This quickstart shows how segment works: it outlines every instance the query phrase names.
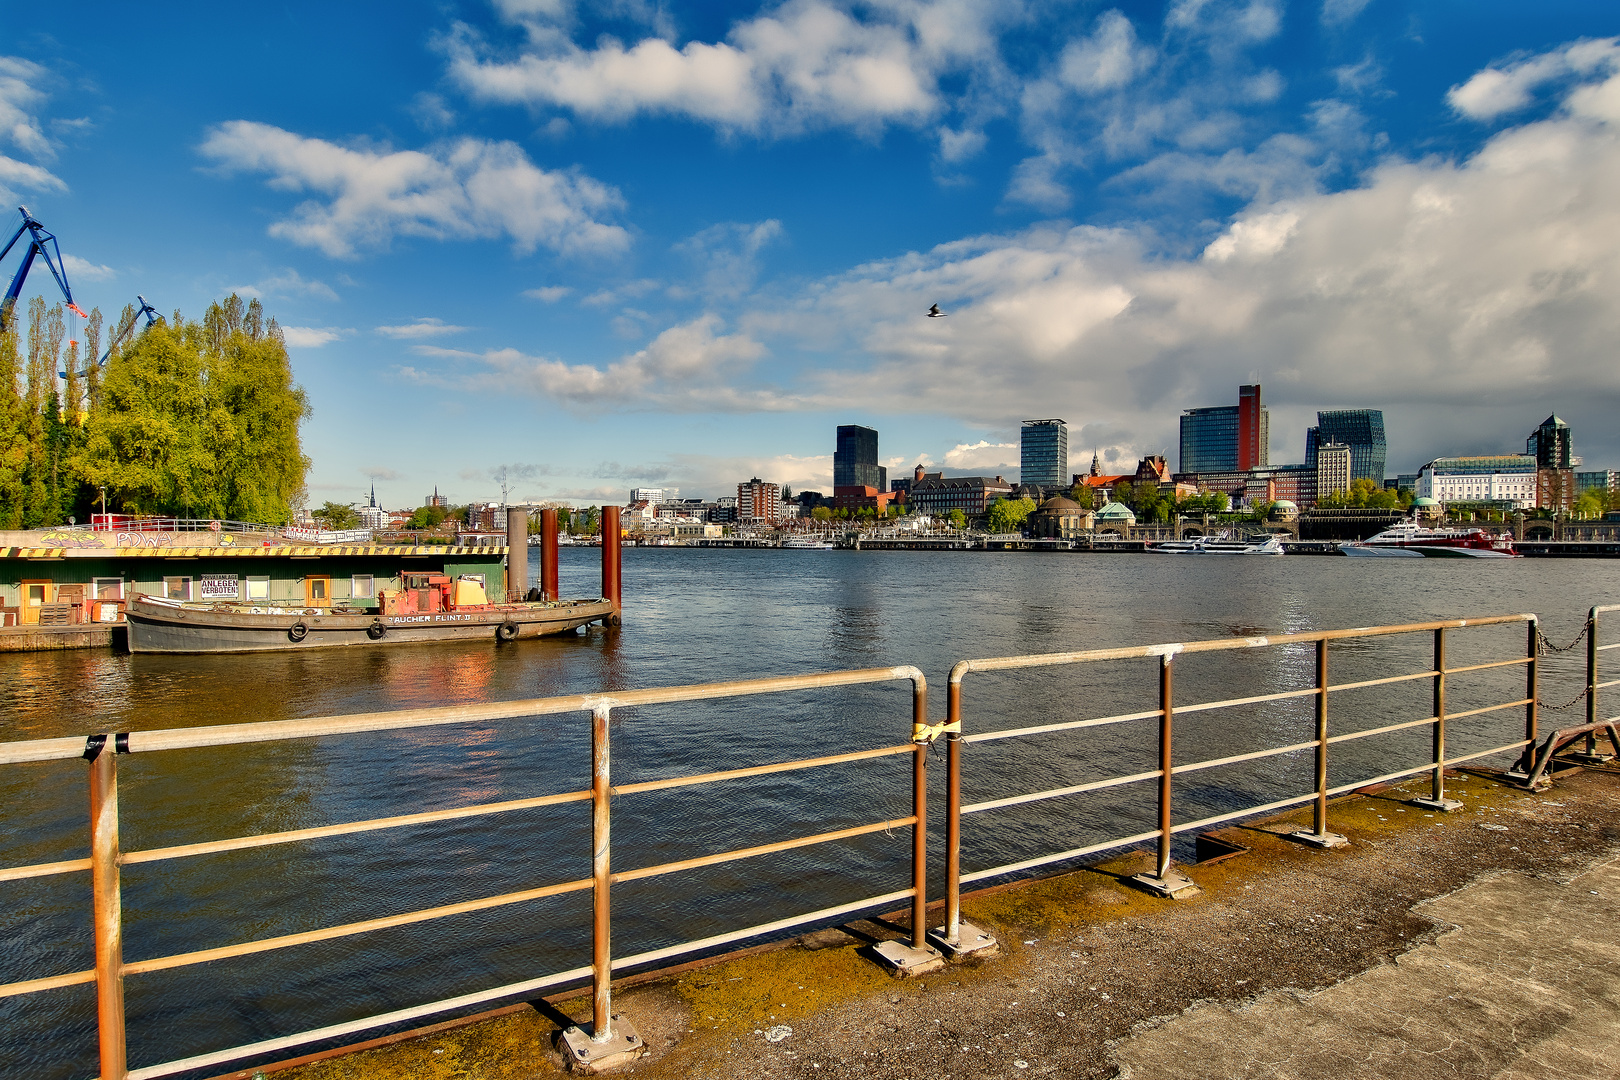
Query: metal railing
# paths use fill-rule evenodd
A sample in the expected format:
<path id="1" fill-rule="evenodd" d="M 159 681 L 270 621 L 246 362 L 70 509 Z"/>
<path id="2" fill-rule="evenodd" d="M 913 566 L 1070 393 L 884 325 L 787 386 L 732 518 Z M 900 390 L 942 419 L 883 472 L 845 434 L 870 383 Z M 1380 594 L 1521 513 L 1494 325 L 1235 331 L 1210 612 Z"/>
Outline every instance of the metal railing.
<path id="1" fill-rule="evenodd" d="M 947 737 L 946 908 L 942 939 L 949 948 L 961 946 L 961 884 L 998 877 L 1149 841 L 1156 843 L 1156 879 L 1168 888 L 1173 835 L 1307 803 L 1314 803 L 1313 838 L 1324 846 L 1328 841 L 1328 802 L 1332 796 L 1421 773 L 1432 772 L 1432 800 L 1445 800 L 1444 769 L 1471 760 L 1520 749 L 1523 766 L 1537 737 L 1538 617 L 1530 613 L 1481 618 L 1072 652 L 963 660 L 954 666 L 949 676 L 947 720 L 937 731 Z M 969 673 L 1086 664 L 1155 656 L 1159 660 L 1158 707 L 1129 713 L 967 734 L 962 727 L 962 682 Z M 1158 720 L 1158 768 L 1093 781 L 962 805 L 963 745 L 1066 731 L 1075 731 L 1151 719 Z M 964 874 L 961 867 L 962 818 L 966 815 L 1140 783 L 1156 780 L 1158 821 L 1154 829 Z M 1315 643 L 1315 686 L 1175 707 L 1173 673 L 1177 656 Z M 1313 699 L 1315 726 L 1313 739 L 1253 752 L 1183 763 L 1173 761 L 1175 714 L 1195 713 L 1302 698 Z M 1173 818 L 1175 777 L 1199 770 L 1280 756 L 1314 749 L 1315 790 L 1177 824 Z M 1328 642 L 1428 632 L 1433 634 L 1433 666 L 1409 673 L 1336 684 L 1329 682 Z M 1432 685 L 1433 713 L 1425 718 L 1330 735 L 1328 705 L 1332 693 L 1428 679 Z M 1426 726 L 1433 729 L 1433 754 L 1430 763 L 1332 786 L 1328 782 L 1329 749 L 1335 744 Z M 1510 623 L 1529 624 L 1526 656 L 1505 661 L 1447 667 L 1446 631 Z M 1446 698 L 1448 676 L 1519 665 L 1527 669 L 1524 697 L 1448 714 Z M 1447 722 L 1523 706 L 1525 710 L 1525 737 L 1491 749 L 1459 756 L 1446 755 Z"/>
<path id="2" fill-rule="evenodd" d="M 896 667 L 382 713 L 0 743 L 0 765 L 89 758 L 91 855 L 85 858 L 0 869 L 0 882 L 90 871 L 96 964 L 90 969 L 0 985 L 1 998 L 90 983 L 96 986 L 101 1080 L 144 1080 L 255 1056 L 589 979 L 593 990 L 592 1042 L 612 1040 L 612 971 L 646 964 L 910 899 L 914 947 L 923 948 L 926 922 L 926 679 L 915 667 Z M 573 712 L 592 715 L 592 780 L 587 790 L 130 852 L 120 850 L 117 758 L 121 755 L 388 731 Z M 232 945 L 128 962 L 123 959 L 120 868 L 131 865 L 488 815 L 573 802 L 591 803 L 591 876 L 462 902 Z M 593 892 L 592 964 L 302 1033 L 133 1069 L 127 1063 L 124 978 L 380 930 L 585 890 Z M 912 682 L 912 728 L 904 744 L 611 787 L 609 721 L 614 709 L 896 681 Z M 900 755 L 912 754 L 912 815 L 618 872 L 611 869 L 610 799 L 616 797 Z M 611 951 L 611 888 L 621 883 L 910 826 L 912 830 L 912 887 L 697 940 L 616 958 Z"/>
<path id="3" fill-rule="evenodd" d="M 1555 761 L 1578 742 L 1585 744 L 1576 762 L 1595 763 L 1612 759 L 1599 754 L 1597 739 L 1600 734 L 1607 735 L 1616 756 L 1620 756 L 1620 733 L 1615 726 L 1620 723 L 1620 716 L 1600 718 L 1599 691 L 1620 684 L 1620 679 L 1600 680 L 1600 653 L 1620 647 L 1620 642 L 1600 644 L 1600 614 L 1620 610 L 1620 605 L 1598 605 L 1591 608 L 1582 632 L 1571 645 L 1562 648 L 1543 641 L 1543 648 L 1553 652 L 1566 652 L 1573 649 L 1583 635 L 1586 640 L 1586 678 L 1582 693 L 1567 703 L 1548 707 L 1557 710 L 1571 707 L 1584 697 L 1586 706 L 1585 725 L 1554 730 L 1537 753 L 1534 746 L 1528 751 L 1523 771 L 1526 787 L 1539 788 L 1550 782 Z"/>

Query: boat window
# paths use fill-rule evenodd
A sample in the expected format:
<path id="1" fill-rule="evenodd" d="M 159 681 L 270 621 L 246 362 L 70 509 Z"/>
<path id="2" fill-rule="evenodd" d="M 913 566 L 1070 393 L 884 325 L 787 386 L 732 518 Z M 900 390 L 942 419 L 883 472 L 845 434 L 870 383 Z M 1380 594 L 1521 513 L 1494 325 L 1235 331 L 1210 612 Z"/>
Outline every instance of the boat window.
<path id="1" fill-rule="evenodd" d="M 373 575 L 354 575 L 352 579 L 351 594 L 352 598 L 371 598 L 375 596 Z"/>
<path id="2" fill-rule="evenodd" d="M 267 600 L 269 596 L 269 577 L 248 577 L 247 582 L 247 589 L 246 598 L 250 600 Z"/>
<path id="3" fill-rule="evenodd" d="M 327 594 L 328 580 L 324 578 L 311 578 L 308 583 L 309 585 L 309 595 L 311 599 L 318 600 L 322 600 L 327 599 Z"/>
<path id="4" fill-rule="evenodd" d="M 164 582 L 164 594 L 167 599 L 187 601 L 192 599 L 191 593 L 192 581 L 191 577 L 165 577 Z"/>
<path id="5" fill-rule="evenodd" d="M 98 600 L 116 600 L 123 599 L 123 582 L 121 578 L 95 578 L 93 582 L 94 598 Z"/>

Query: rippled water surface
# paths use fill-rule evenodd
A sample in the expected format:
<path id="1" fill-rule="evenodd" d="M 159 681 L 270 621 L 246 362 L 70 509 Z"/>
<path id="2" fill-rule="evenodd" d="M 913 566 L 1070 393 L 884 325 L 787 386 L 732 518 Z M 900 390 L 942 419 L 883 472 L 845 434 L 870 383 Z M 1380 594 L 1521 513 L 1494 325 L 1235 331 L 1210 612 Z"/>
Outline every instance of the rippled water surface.
<path id="1" fill-rule="evenodd" d="M 959 659 L 1535 611 L 1557 644 L 1575 637 L 1589 605 L 1620 600 L 1615 563 L 1597 560 L 1438 561 L 1094 555 L 627 549 L 624 630 L 500 647 L 464 644 L 230 657 L 125 656 L 96 651 L 0 655 L 0 740 L 234 723 L 911 663 L 927 673 L 934 719 L 943 718 L 946 674 Z M 313 740 L 148 754 L 119 759 L 125 851 L 588 788 L 589 718 L 571 714 Z M 124 868 L 125 957 L 129 961 L 243 942 L 590 876 L 588 806 L 571 805 Z M 588 891 L 492 911 L 127 979 L 130 1056 L 135 1067 L 348 1020 L 589 963 Z M 909 738 L 909 683 L 616 711 L 612 724 L 615 784 L 895 744 Z M 620 870 L 909 815 L 911 759 L 903 756 L 614 800 L 614 867 Z M 622 884 L 614 889 L 615 952 L 621 956 L 907 886 L 910 835 L 899 828 L 840 843 Z M 970 675 L 964 700 L 965 729 L 976 732 L 1153 709 L 1158 699 L 1156 660 Z M 969 746 L 964 755 L 968 803 L 1154 768 L 1156 724 L 1151 720 Z M 964 869 L 984 870 L 1152 827 L 1151 783 L 972 815 L 964 826 Z M 0 884 L 0 983 L 91 967 L 87 873 Z M 86 767 L 79 761 L 0 767 L 0 867 L 85 856 Z M 96 1075 L 93 990 L 82 985 L 0 1001 L 0 1077 L 52 1080 Z M 1314 646 L 1182 657 L 1175 664 L 1177 706 L 1311 686 Z M 1177 761 L 1233 755 L 1310 738 L 1309 698 L 1179 717 Z M 1178 776 L 1176 820 L 1188 821 L 1310 789 L 1310 752 Z M 1430 683 L 1422 681 L 1334 694 L 1332 728 L 1349 731 L 1428 716 Z M 1433 639 L 1423 634 L 1332 646 L 1333 681 L 1374 679 L 1427 666 Z M 1330 781 L 1341 784 L 1420 763 L 1430 748 L 1427 729 L 1339 744 Z M 1455 631 L 1446 641 L 1451 666 L 1524 655 L 1524 627 Z M 1454 712 L 1523 696 L 1522 667 L 1454 676 L 1447 697 Z M 1522 708 L 1456 722 L 1450 740 L 1456 754 L 1499 746 L 1523 734 Z M 1580 690 L 1582 655 L 1544 660 L 1542 699 L 1560 705 Z M 564 549 L 564 594 L 595 594 L 597 552 Z"/>

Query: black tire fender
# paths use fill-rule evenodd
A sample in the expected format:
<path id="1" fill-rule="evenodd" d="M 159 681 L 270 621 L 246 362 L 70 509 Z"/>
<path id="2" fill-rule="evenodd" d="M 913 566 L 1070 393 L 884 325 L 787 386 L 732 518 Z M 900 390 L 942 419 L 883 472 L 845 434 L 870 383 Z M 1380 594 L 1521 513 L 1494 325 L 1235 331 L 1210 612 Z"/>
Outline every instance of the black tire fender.
<path id="1" fill-rule="evenodd" d="M 499 625 L 496 632 L 498 640 L 504 642 L 509 642 L 515 639 L 519 633 L 519 626 L 514 622 L 508 621 Z"/>
<path id="2" fill-rule="evenodd" d="M 379 640 L 387 633 L 387 625 L 380 619 L 374 619 L 366 631 L 369 638 L 373 640 Z"/>
<path id="3" fill-rule="evenodd" d="M 306 624 L 300 621 L 289 628 L 288 633 L 289 638 L 294 642 L 301 642 L 306 636 L 308 632 L 308 628 Z"/>

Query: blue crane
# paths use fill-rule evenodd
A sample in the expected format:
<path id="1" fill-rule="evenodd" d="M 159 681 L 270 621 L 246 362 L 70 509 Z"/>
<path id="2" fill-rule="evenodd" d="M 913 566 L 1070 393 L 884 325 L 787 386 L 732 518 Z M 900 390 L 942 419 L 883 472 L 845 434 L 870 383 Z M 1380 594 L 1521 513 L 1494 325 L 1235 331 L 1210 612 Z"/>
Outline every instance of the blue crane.
<path id="1" fill-rule="evenodd" d="M 88 317 L 74 302 L 62 262 L 56 237 L 44 229 L 25 207 L 18 207 L 24 220 L 0 254 L 1 261 L 26 231 L 30 234 L 31 239 L 20 266 L 0 304 L 0 334 L 12 328 L 13 322 L 13 310 L 36 255 L 42 255 L 66 298 L 66 306 L 82 318 Z"/>
<path id="2" fill-rule="evenodd" d="M 157 311 L 138 293 L 139 308 L 121 328 L 110 338 L 107 349 L 96 363 L 97 367 L 105 367 L 110 357 L 111 352 L 128 339 L 139 323 L 141 316 L 145 316 L 146 324 L 143 330 L 150 327 L 159 317 Z M 88 362 L 86 368 L 76 374 L 80 379 L 89 375 L 90 368 Z M 66 371 L 59 371 L 59 376 L 64 379 L 68 377 Z"/>

